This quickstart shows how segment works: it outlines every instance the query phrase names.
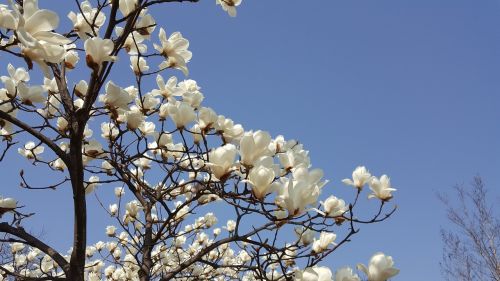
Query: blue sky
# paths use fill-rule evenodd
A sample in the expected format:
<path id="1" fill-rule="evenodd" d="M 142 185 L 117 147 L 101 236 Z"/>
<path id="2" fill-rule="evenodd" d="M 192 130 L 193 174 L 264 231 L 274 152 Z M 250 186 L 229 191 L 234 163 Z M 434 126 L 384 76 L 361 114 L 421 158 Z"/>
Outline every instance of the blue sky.
<path id="1" fill-rule="evenodd" d="M 438 263 L 441 255 L 440 226 L 447 226 L 443 207 L 436 198 L 435 191 L 450 191 L 452 185 L 470 182 L 473 176 L 481 174 L 497 200 L 500 193 L 496 184 L 500 179 L 500 135 L 498 123 L 500 117 L 500 1 L 432 0 L 324 1 L 243 1 L 237 18 L 229 18 L 210 0 L 195 4 L 171 4 L 153 13 L 168 33 L 179 30 L 190 40 L 193 59 L 189 65 L 191 78 L 197 80 L 206 98 L 204 104 L 244 125 L 245 129 L 260 129 L 300 140 L 310 152 L 313 165 L 324 169 L 326 178 L 331 180 L 323 193 L 348 197 L 351 190 L 340 183 L 358 165 L 365 165 L 376 175 L 389 174 L 396 189 L 394 202 L 400 207 L 392 219 L 382 224 L 365 226 L 352 242 L 340 250 L 328 263 L 333 267 L 366 263 L 373 252 L 382 251 L 393 256 L 402 273 L 393 280 L 417 281 L 424 280 L 441 280 Z M 2 174 L 7 184 L 2 189 L 2 195 L 16 195 L 39 213 L 31 230 L 38 232 L 43 225 L 43 236 L 60 248 L 67 246 L 67 239 L 61 239 L 62 234 L 70 236 L 71 228 L 60 222 L 71 219 L 68 190 L 31 194 L 15 189 L 19 181 L 17 177 L 18 164 L 30 169 L 15 152 L 7 159 L 17 164 L 3 167 Z M 103 239 L 102 219 L 94 212 L 89 224 L 97 229 L 90 234 L 92 240 Z M 44 177 L 43 169 L 31 169 L 33 178 Z M 53 8 L 54 1 L 41 1 L 41 6 Z"/>

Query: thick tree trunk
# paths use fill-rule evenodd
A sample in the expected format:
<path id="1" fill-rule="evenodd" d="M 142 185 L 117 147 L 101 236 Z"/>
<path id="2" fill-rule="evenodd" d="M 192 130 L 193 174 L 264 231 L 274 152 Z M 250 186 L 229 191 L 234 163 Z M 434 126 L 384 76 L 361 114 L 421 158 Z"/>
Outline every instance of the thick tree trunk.
<path id="1" fill-rule="evenodd" d="M 71 181 L 73 193 L 74 213 L 74 226 L 73 249 L 70 261 L 70 276 L 68 276 L 68 280 L 75 281 L 84 281 L 85 253 L 86 248 L 87 226 L 86 197 L 85 199 L 84 173 L 82 159 L 82 130 L 79 125 L 75 125 L 72 130 L 77 133 L 72 135 L 70 143 L 70 156 L 71 166 L 69 167 L 70 171 Z"/>
<path id="2" fill-rule="evenodd" d="M 150 281 L 151 276 L 151 269 L 153 265 L 151 254 L 153 246 L 152 237 L 153 236 L 152 229 L 153 224 L 152 223 L 153 220 L 151 212 L 152 207 L 150 203 L 147 203 L 147 207 L 145 209 L 145 217 L 146 221 L 144 238 L 144 242 L 143 246 L 141 250 L 142 254 L 142 263 L 141 267 L 139 271 L 139 276 L 141 281 Z"/>

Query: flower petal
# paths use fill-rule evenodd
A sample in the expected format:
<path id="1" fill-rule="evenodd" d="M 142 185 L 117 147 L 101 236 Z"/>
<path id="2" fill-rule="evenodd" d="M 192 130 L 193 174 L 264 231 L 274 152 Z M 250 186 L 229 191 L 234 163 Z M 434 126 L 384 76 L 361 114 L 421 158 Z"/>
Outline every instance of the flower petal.
<path id="1" fill-rule="evenodd" d="M 24 26 L 26 30 L 32 34 L 35 34 L 40 31 L 50 31 L 56 29 L 59 23 L 59 17 L 55 12 L 43 9 L 44 10 L 39 10 L 35 12 L 32 16 L 27 19 Z"/>

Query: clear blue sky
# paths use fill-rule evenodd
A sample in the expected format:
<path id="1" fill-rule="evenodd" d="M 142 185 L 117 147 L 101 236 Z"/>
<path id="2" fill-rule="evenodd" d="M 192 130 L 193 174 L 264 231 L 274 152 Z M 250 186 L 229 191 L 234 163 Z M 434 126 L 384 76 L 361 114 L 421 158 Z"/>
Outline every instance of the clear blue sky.
<path id="1" fill-rule="evenodd" d="M 441 256 L 440 225 L 447 225 L 443 208 L 436 198 L 435 192 L 448 190 L 457 183 L 468 183 L 478 173 L 498 197 L 500 176 L 500 1 L 487 0 L 481 1 L 459 0 L 297 1 L 287 0 L 259 1 L 245 0 L 239 9 L 237 18 L 230 18 L 211 0 L 195 4 L 173 4 L 153 13 L 168 33 L 179 30 L 190 40 L 194 56 L 190 64 L 190 78 L 197 80 L 206 97 L 205 104 L 243 124 L 246 129 L 262 129 L 300 140 L 310 152 L 313 165 L 325 169 L 325 177 L 332 181 L 324 190 L 325 195 L 333 194 L 347 197 L 349 188 L 339 183 L 358 165 L 365 165 L 376 175 L 389 174 L 397 190 L 394 201 L 400 208 L 390 221 L 376 226 L 365 226 L 354 240 L 328 261 L 332 267 L 365 263 L 374 252 L 381 250 L 393 256 L 401 272 L 396 281 L 441 280 L 438 263 Z M 2 187 L 2 195 L 19 196 L 32 210 L 39 212 L 33 228 L 35 232 L 44 226 L 43 236 L 58 247 L 67 248 L 71 227 L 63 226 L 61 221 L 71 219 L 69 191 L 38 193 L 34 196 L 16 189 L 18 184 L 17 171 L 4 165 L 1 174 L 7 184 Z M 90 241 L 104 239 L 102 213 L 92 211 Z M 8 160 L 29 167 L 13 152 Z M 44 177 L 45 169 L 36 169 L 31 177 Z M 40 1 L 46 7 L 58 1 Z"/>

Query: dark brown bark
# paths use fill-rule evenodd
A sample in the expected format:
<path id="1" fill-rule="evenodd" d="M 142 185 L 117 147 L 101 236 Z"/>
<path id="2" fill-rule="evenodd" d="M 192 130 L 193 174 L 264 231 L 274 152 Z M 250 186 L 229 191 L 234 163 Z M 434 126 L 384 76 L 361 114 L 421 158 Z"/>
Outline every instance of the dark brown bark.
<path id="1" fill-rule="evenodd" d="M 67 274 L 69 267 L 68 262 L 54 249 L 37 238 L 28 233 L 21 227 L 16 227 L 12 226 L 5 222 L 0 223 L 0 232 L 7 233 L 24 240 L 26 244 L 31 246 L 40 250 L 51 257 L 63 270 Z"/>
<path id="2" fill-rule="evenodd" d="M 70 146 L 70 166 L 68 166 L 70 174 L 73 194 L 74 212 L 74 226 L 73 249 L 70 260 L 70 269 L 68 279 L 75 281 L 84 281 L 85 252 L 87 243 L 86 239 L 87 237 L 87 217 L 85 191 L 84 180 L 84 169 L 82 159 L 82 141 L 84 125 L 84 122 L 79 122 L 79 120 L 72 120 L 72 129 L 73 133 L 71 137 Z"/>
<path id="3" fill-rule="evenodd" d="M 149 281 L 151 276 L 150 272 L 153 265 L 153 262 L 151 257 L 151 253 L 154 245 L 153 240 L 153 229 L 152 231 L 153 224 L 153 220 L 151 212 L 151 205 L 152 204 L 148 203 L 145 212 L 145 218 L 146 220 L 144 238 L 144 244 L 141 250 L 142 254 L 142 263 L 141 268 L 139 271 L 139 276 L 141 281 Z"/>

